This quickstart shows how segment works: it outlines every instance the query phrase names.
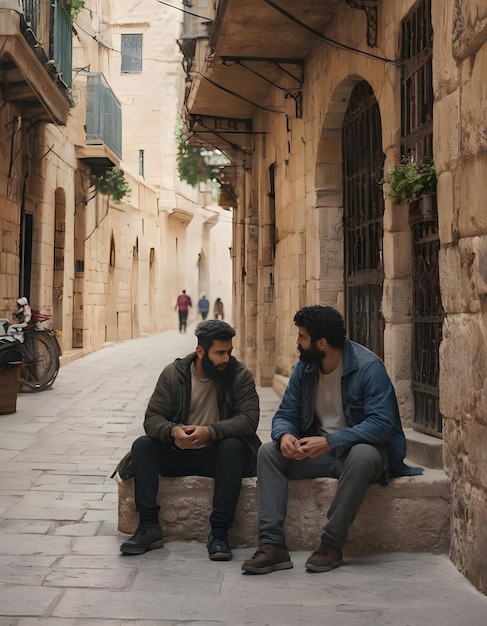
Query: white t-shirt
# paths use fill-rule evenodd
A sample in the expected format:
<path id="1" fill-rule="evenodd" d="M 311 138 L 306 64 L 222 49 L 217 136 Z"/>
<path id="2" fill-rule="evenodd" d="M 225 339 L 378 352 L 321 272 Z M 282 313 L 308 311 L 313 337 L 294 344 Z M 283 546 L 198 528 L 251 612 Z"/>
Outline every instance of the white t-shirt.
<path id="1" fill-rule="evenodd" d="M 329 374 L 324 374 L 320 371 L 316 397 L 315 402 L 315 425 L 320 433 L 335 432 L 347 426 L 344 415 L 343 410 L 341 388 L 341 379 L 343 368 L 342 361 L 335 370 Z"/>

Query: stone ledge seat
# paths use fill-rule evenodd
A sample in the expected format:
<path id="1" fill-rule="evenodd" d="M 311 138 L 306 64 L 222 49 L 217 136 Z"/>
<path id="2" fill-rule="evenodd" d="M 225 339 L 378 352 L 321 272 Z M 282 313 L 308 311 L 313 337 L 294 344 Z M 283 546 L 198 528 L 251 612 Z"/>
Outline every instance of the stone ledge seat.
<path id="1" fill-rule="evenodd" d="M 350 530 L 344 553 L 357 554 L 400 551 L 412 552 L 448 553 L 450 540 L 450 481 L 444 472 L 438 469 L 426 469 L 422 476 L 395 478 L 386 486 L 375 484 L 370 486 L 364 503 Z M 196 477 L 161 478 L 159 486 L 160 521 L 165 541 L 187 541 L 206 542 L 209 529 L 208 519 L 211 509 L 214 482 L 212 478 Z M 336 490 L 337 480 L 329 478 L 289 480 L 289 495 L 286 528 L 287 545 L 290 550 L 315 550 L 319 542 L 320 530 L 326 518 L 326 513 Z M 232 547 L 255 547 L 257 543 L 257 527 L 256 478 L 244 478 L 235 523 L 229 534 Z M 136 531 L 138 520 L 134 500 L 134 480 L 118 483 L 118 531 L 131 535 Z"/>

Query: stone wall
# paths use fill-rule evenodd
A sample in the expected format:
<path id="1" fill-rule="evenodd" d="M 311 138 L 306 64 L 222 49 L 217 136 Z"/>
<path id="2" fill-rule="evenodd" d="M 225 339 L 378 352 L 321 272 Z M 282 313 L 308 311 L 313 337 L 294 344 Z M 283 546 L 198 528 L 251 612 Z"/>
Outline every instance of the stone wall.
<path id="1" fill-rule="evenodd" d="M 442 247 L 440 255 L 442 299 L 446 314 L 440 360 L 440 407 L 444 421 L 444 467 L 452 482 L 452 529 L 451 558 L 468 579 L 483 592 L 487 592 L 487 571 L 483 555 L 487 549 L 487 530 L 485 524 L 487 513 L 487 386 L 486 382 L 487 360 L 487 193 L 483 181 L 487 166 L 487 139 L 481 129 L 485 127 L 485 75 L 487 71 L 487 8 L 482 1 L 462 2 L 458 0 L 448 5 L 448 10 L 436 3 L 434 13 L 436 23 L 434 56 L 438 58 L 435 75 L 435 160 L 440 173 L 438 190 L 440 230 Z"/>

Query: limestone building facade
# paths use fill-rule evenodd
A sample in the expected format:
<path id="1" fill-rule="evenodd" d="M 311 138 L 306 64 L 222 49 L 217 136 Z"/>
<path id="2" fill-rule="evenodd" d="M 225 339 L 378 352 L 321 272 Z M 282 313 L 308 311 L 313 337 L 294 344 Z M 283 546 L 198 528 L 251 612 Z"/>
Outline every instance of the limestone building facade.
<path id="1" fill-rule="evenodd" d="M 176 124 L 182 101 L 184 77 L 178 43 L 184 13 L 158 3 L 152 8 L 124 0 L 85 0 L 79 14 L 73 14 L 71 1 L 0 0 L 0 54 L 2 65 L 0 101 L 0 144 L 3 156 L 0 163 L 0 316 L 10 317 L 19 295 L 27 295 L 33 307 L 50 315 L 64 353 L 64 361 L 100 348 L 108 341 L 126 340 L 144 333 L 177 328 L 176 297 L 185 288 L 196 303 L 202 292 L 211 298 L 222 297 L 231 319 L 231 211 L 220 208 L 212 185 L 203 184 L 194 188 L 180 180 L 176 171 Z M 119 167 L 130 191 L 120 202 L 93 187 L 94 177 Z M 190 316 L 190 323 L 197 321 L 196 305 Z"/>
<path id="2" fill-rule="evenodd" d="M 487 170 L 485 123 L 487 52 L 487 5 L 479 0 L 400 0 L 396 1 L 308 0 L 298 3 L 287 0 L 228 0 L 212 3 L 203 0 L 192 3 L 192 10 L 210 23 L 208 37 L 200 37 L 185 48 L 187 125 L 195 144 L 219 146 L 232 161 L 228 174 L 237 198 L 233 238 L 234 317 L 242 356 L 254 370 L 259 384 L 282 389 L 296 359 L 294 314 L 301 306 L 318 303 L 335 306 L 345 314 L 349 336 L 371 348 L 383 358 L 397 390 L 404 425 L 443 440 L 443 465 L 452 482 L 451 559 L 480 590 L 487 592 L 487 573 L 484 556 L 487 545 L 487 480 L 485 454 L 487 439 L 487 201 L 484 180 Z M 393 205 L 380 181 L 407 154 L 418 164 L 426 157 L 433 158 L 438 182 L 435 193 L 423 194 L 418 202 Z"/>

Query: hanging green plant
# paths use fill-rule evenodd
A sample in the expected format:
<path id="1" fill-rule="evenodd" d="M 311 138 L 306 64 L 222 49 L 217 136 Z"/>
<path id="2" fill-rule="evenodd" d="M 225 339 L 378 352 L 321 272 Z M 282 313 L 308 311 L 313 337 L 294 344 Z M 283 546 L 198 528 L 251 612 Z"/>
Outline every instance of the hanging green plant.
<path id="1" fill-rule="evenodd" d="M 80 13 L 85 7 L 85 0 L 65 0 L 69 7 L 69 16 L 71 19 L 71 24 L 74 24 Z"/>
<path id="2" fill-rule="evenodd" d="M 104 195 L 111 197 L 115 203 L 120 203 L 122 199 L 130 193 L 130 187 L 123 173 L 117 166 L 107 170 L 101 174 L 95 175 L 93 183 L 96 191 Z"/>
<path id="3" fill-rule="evenodd" d="M 229 161 L 218 151 L 210 151 L 198 146 L 190 146 L 183 132 L 183 121 L 179 119 L 176 131 L 177 151 L 176 157 L 178 173 L 181 180 L 185 181 L 193 187 L 201 182 L 205 182 L 209 180 L 220 182 L 221 171 L 220 167 Z"/>
<path id="4" fill-rule="evenodd" d="M 412 202 L 424 194 L 436 192 L 437 177 L 433 159 L 427 156 L 419 163 L 414 162 L 411 155 L 403 156 L 399 164 L 389 170 L 379 182 L 380 185 L 386 185 L 386 194 L 392 201 L 393 205 L 399 205 L 406 201 Z"/>

